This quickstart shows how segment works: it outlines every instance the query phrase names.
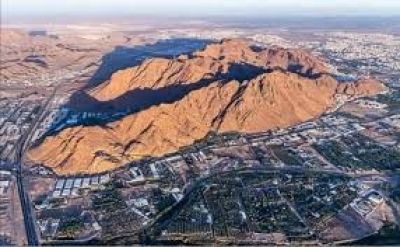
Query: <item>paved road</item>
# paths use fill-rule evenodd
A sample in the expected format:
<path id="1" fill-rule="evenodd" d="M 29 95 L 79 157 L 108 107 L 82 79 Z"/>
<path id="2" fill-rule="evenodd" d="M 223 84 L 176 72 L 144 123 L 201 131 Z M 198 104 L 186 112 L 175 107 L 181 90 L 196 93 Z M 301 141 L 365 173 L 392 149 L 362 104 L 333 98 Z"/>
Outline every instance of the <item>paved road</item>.
<path id="1" fill-rule="evenodd" d="M 57 88 L 56 86 L 51 95 L 49 96 L 29 128 L 24 134 L 19 141 L 15 149 L 15 155 L 16 173 L 19 197 L 20 197 L 21 206 L 23 213 L 25 227 L 28 243 L 28 245 L 32 246 L 36 246 L 39 244 L 34 219 L 32 212 L 32 207 L 31 202 L 29 196 L 24 187 L 23 178 L 23 156 L 25 149 L 29 144 L 33 134 L 39 125 L 39 124 L 47 110 L 49 104 L 53 99 L 56 93 Z"/>

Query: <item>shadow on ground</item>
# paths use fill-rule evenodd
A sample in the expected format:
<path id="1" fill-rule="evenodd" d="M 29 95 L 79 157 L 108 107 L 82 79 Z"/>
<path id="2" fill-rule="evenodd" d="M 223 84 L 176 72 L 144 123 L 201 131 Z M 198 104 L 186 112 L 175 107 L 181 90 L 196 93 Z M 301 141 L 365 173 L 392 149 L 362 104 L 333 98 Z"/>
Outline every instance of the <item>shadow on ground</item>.
<path id="1" fill-rule="evenodd" d="M 143 45 L 132 47 L 117 46 L 113 51 L 103 56 L 102 59 L 101 65 L 92 77 L 85 89 L 88 89 L 96 86 L 109 79 L 114 72 L 138 65 L 148 58 L 152 58 L 156 57 L 161 58 L 172 58 L 184 54 L 190 54 L 197 50 L 201 50 L 208 44 L 212 42 L 210 40 L 198 39 L 170 39 L 159 41 L 153 44 Z"/>
<path id="2" fill-rule="evenodd" d="M 156 89 L 144 88 L 146 89 L 136 89 L 129 91 L 113 100 L 101 102 L 92 97 L 82 90 L 71 97 L 69 104 L 73 106 L 81 105 L 80 110 L 86 111 L 109 112 L 123 112 L 136 113 L 157 105 L 169 103 L 173 103 L 180 100 L 191 92 L 208 86 L 215 81 L 219 81 L 223 84 L 232 80 L 242 81 L 251 79 L 263 73 L 267 73 L 267 70 L 248 64 L 231 64 L 227 73 L 218 73 L 209 77 L 190 84 L 176 84 Z"/>

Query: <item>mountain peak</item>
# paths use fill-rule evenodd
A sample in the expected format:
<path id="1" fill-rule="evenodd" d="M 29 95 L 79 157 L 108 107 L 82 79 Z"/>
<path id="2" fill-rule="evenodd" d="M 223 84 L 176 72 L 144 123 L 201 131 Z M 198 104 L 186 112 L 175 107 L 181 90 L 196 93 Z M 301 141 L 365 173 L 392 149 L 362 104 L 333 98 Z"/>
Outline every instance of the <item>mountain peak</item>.
<path id="1" fill-rule="evenodd" d="M 110 104 L 116 109 L 126 106 L 136 110 L 124 118 L 108 123 L 105 127 L 91 126 L 79 126 L 66 129 L 54 136 L 48 136 L 42 144 L 30 151 L 29 158 L 32 162 L 49 167 L 59 174 L 98 173 L 119 167 L 134 160 L 149 156 L 161 156 L 175 151 L 204 137 L 211 131 L 253 133 L 291 126 L 317 117 L 335 105 L 336 94 L 347 94 L 350 98 L 374 94 L 384 90 L 384 86 L 374 80 L 363 80 L 355 82 L 340 83 L 328 74 L 328 66 L 321 60 L 302 50 L 275 48 L 255 48 L 245 40 L 224 40 L 219 43 L 210 44 L 202 51 L 175 59 L 156 58 L 147 60 L 143 64 L 115 73 L 110 79 L 88 93 L 98 104 Z"/>

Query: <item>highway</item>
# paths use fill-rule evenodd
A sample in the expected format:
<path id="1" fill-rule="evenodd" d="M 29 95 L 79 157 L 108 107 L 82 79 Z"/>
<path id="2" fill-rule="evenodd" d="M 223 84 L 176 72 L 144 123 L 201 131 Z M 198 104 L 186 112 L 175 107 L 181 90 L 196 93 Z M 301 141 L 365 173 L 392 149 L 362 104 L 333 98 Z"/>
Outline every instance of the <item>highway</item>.
<path id="1" fill-rule="evenodd" d="M 35 225 L 31 202 L 28 194 L 24 187 L 23 174 L 23 160 L 24 152 L 26 148 L 29 144 L 32 137 L 32 133 L 34 133 L 46 112 L 49 104 L 53 99 L 56 94 L 57 88 L 56 86 L 51 94 L 42 106 L 40 111 L 35 118 L 29 128 L 26 132 L 21 138 L 15 148 L 15 157 L 14 161 L 16 165 L 16 172 L 18 191 L 20 199 L 23 216 L 24 220 L 25 228 L 28 244 L 30 246 L 37 246 L 39 243 Z"/>

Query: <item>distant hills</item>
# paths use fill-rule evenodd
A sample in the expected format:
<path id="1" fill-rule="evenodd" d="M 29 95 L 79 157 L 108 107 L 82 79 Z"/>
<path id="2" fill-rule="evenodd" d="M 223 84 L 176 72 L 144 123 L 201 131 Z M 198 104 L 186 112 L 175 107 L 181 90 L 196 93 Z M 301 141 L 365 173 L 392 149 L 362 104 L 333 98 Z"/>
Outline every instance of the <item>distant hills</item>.
<path id="1" fill-rule="evenodd" d="M 44 31 L 34 31 L 28 32 L 27 30 L 14 28 L 2 28 L 0 34 L 0 48 L 1 52 L 0 61 L 0 81 L 7 80 L 17 82 L 26 80 L 31 82 L 35 85 L 45 82 L 46 78 L 56 76 L 61 77 L 71 72 L 78 72 L 89 68 L 96 69 L 98 63 L 101 61 L 103 54 L 112 51 L 117 44 L 126 46 L 142 44 L 142 40 L 138 39 L 130 39 L 119 33 L 94 40 L 85 37 L 81 34 L 77 33 L 62 33 L 59 35 L 49 34 Z"/>

